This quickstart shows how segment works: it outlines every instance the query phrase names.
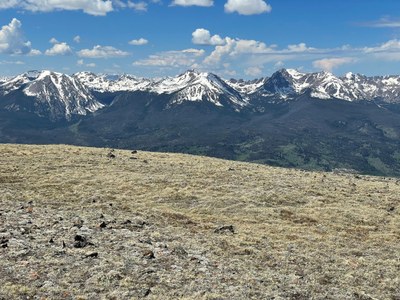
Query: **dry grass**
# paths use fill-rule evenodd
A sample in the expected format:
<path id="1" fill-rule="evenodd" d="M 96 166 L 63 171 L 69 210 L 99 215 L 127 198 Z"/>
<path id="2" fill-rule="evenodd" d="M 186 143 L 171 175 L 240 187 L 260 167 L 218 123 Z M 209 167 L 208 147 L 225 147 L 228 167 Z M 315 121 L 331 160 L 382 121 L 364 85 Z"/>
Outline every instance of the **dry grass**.
<path id="1" fill-rule="evenodd" d="M 133 155 L 128 151 L 115 151 L 115 158 L 107 158 L 108 149 L 56 146 L 0 145 L 0 243 L 7 246 L 0 247 L 0 299 L 294 299 L 400 299 L 400 184 L 397 179 L 300 171 L 186 155 L 142 152 Z M 76 234 L 86 237 L 89 243 L 82 248 L 73 247 Z M 228 230 L 215 230 L 225 225 L 233 225 L 235 234 Z"/>

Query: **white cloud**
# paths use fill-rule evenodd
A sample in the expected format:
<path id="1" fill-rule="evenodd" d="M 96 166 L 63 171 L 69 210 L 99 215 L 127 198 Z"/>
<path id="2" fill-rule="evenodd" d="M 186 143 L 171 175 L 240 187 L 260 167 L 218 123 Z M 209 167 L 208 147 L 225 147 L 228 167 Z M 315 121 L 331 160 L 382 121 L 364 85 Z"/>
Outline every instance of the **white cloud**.
<path id="1" fill-rule="evenodd" d="M 376 58 L 391 61 L 400 61 L 400 40 L 394 39 L 386 42 L 378 46 L 372 47 L 366 47 L 361 50 L 365 53 L 372 55 Z"/>
<path id="2" fill-rule="evenodd" d="M 24 65 L 25 63 L 26 62 L 20 61 L 0 61 L 0 65 Z"/>
<path id="3" fill-rule="evenodd" d="M 11 22 L 7 25 L 2 26 L 0 33 L 0 53 L 7 54 L 29 54 L 32 50 L 30 41 L 27 41 L 22 31 L 22 24 L 19 20 L 14 18 Z"/>
<path id="4" fill-rule="evenodd" d="M 262 69 L 258 67 L 250 67 L 246 69 L 245 72 L 246 75 L 255 77 L 258 76 L 262 75 Z"/>
<path id="5" fill-rule="evenodd" d="M 210 32 L 208 30 L 201 28 L 195 30 L 192 34 L 192 41 L 194 44 L 201 45 L 221 45 L 225 43 L 225 42 L 219 35 L 215 35 L 211 36 Z"/>
<path id="6" fill-rule="evenodd" d="M 275 46 L 268 46 L 264 43 L 259 41 L 251 40 L 234 39 L 227 37 L 225 39 L 225 44 L 216 46 L 213 52 L 209 56 L 205 58 L 204 62 L 207 64 L 216 64 L 220 62 L 224 57 L 233 57 L 238 56 L 242 54 L 261 54 L 270 53 L 274 51 Z"/>
<path id="7" fill-rule="evenodd" d="M 208 7 L 213 6 L 214 2 L 213 0 L 173 0 L 172 4 L 170 5 L 185 6 L 197 6 Z"/>
<path id="8" fill-rule="evenodd" d="M 90 15 L 103 16 L 112 11 L 113 11 L 112 0 L 20 0 L 12 7 L 19 8 L 35 12 L 48 12 L 56 10 L 81 10 Z"/>
<path id="9" fill-rule="evenodd" d="M 32 49 L 28 55 L 29 56 L 37 56 L 42 54 L 42 53 L 41 51 L 36 49 Z"/>
<path id="10" fill-rule="evenodd" d="M 386 18 L 381 18 L 380 20 L 371 22 L 363 23 L 359 25 L 367 27 L 384 28 L 396 28 L 400 27 L 400 21 L 399 19 L 395 20 L 390 18 L 384 17 Z"/>
<path id="11" fill-rule="evenodd" d="M 79 57 L 92 58 L 103 58 L 120 57 L 124 57 L 129 55 L 129 53 L 115 48 L 111 46 L 102 46 L 98 45 L 93 47 L 93 49 L 85 49 L 78 51 L 78 55 Z"/>
<path id="12" fill-rule="evenodd" d="M 230 54 L 233 55 L 245 53 L 249 53 L 256 54 L 269 52 L 274 51 L 273 47 L 269 47 L 264 43 L 259 41 L 253 40 L 246 40 L 239 39 L 235 40 L 235 46 L 234 51 Z"/>
<path id="13" fill-rule="evenodd" d="M 54 38 L 51 38 L 49 42 L 52 44 L 57 44 L 60 42 L 58 40 L 53 37 Z"/>
<path id="14" fill-rule="evenodd" d="M 0 9 L 4 9 L 13 8 L 17 6 L 19 4 L 20 0 L 2 0 L 0 3 Z"/>
<path id="15" fill-rule="evenodd" d="M 139 46 L 148 44 L 148 40 L 143 38 L 138 38 L 140 39 L 135 39 L 130 41 L 129 44 L 132 45 Z"/>
<path id="16" fill-rule="evenodd" d="M 289 45 L 287 50 L 290 52 L 306 52 L 314 50 L 316 50 L 315 48 L 309 47 L 304 43 L 300 43 L 300 44 Z"/>
<path id="17" fill-rule="evenodd" d="M 394 39 L 375 47 L 367 47 L 363 48 L 364 52 L 367 53 L 389 52 L 396 52 L 400 51 L 400 41 L 396 39 Z"/>
<path id="18" fill-rule="evenodd" d="M 169 51 L 160 53 L 155 55 L 151 55 L 146 59 L 140 60 L 133 63 L 133 65 L 140 66 L 146 66 L 169 67 L 190 67 L 194 65 L 198 60 L 198 59 L 204 55 L 205 51 L 201 49 L 186 49 L 179 51 Z"/>
<path id="19" fill-rule="evenodd" d="M 77 65 L 80 66 L 84 66 L 93 68 L 97 66 L 96 65 L 95 63 L 91 63 L 85 64 L 84 60 L 82 59 L 81 59 L 77 61 Z"/>
<path id="20" fill-rule="evenodd" d="M 352 63 L 356 61 L 356 59 L 351 57 L 339 57 L 335 58 L 327 58 L 319 60 L 314 61 L 313 64 L 314 67 L 325 71 L 332 72 L 332 70 L 342 65 Z"/>
<path id="21" fill-rule="evenodd" d="M 135 3 L 135 2 L 128 1 L 127 6 L 128 7 L 138 11 L 147 11 L 147 7 L 148 5 L 147 3 L 142 1 L 140 2 Z"/>
<path id="22" fill-rule="evenodd" d="M 45 51 L 45 55 L 52 56 L 60 55 L 64 56 L 66 55 L 70 55 L 73 53 L 72 50 L 68 44 L 64 42 L 59 42 L 55 39 L 53 37 L 53 39 L 49 41 L 53 44 L 53 47 Z"/>
<path id="23" fill-rule="evenodd" d="M 74 37 L 73 40 L 75 43 L 80 43 L 81 41 L 81 37 L 78 35 Z"/>
<path id="24" fill-rule="evenodd" d="M 272 7 L 263 0 L 228 0 L 224 7 L 225 8 L 225 12 L 229 13 L 233 13 L 236 12 L 242 15 L 251 15 L 260 14 L 272 11 Z"/>
<path id="25" fill-rule="evenodd" d="M 0 9 L 9 9 L 11 8 L 36 12 L 49 12 L 61 10 L 81 10 L 88 14 L 98 16 L 104 16 L 116 9 L 122 9 L 131 8 L 138 11 L 147 11 L 148 5 L 149 3 L 160 4 L 162 0 L 131 1 L 133 0 L 0 0 Z"/>

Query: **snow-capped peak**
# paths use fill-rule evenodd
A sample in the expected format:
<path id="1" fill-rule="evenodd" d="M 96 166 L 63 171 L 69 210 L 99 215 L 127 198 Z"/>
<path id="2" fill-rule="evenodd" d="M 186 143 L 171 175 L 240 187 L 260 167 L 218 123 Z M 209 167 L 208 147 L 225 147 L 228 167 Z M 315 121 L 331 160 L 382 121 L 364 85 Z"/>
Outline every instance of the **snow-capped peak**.
<path id="1" fill-rule="evenodd" d="M 290 76 L 296 80 L 298 80 L 302 78 L 305 74 L 298 71 L 294 69 L 286 69 L 286 71 Z"/>
<path id="2" fill-rule="evenodd" d="M 165 78 L 155 83 L 151 86 L 150 91 L 160 94 L 173 94 L 171 104 L 179 104 L 188 101 L 208 101 L 218 106 L 225 106 L 221 98 L 226 98 L 230 104 L 236 107 L 242 107 L 248 104 L 246 100 L 241 96 L 239 92 L 234 89 L 223 80 L 215 74 L 203 72 L 199 72 L 192 70 L 190 70 L 175 77 L 171 77 Z"/>
<path id="3" fill-rule="evenodd" d="M 4 96 L 14 91 L 20 90 L 27 96 L 34 97 L 36 113 L 39 115 L 49 115 L 51 119 L 71 119 L 72 115 L 85 115 L 89 112 L 93 112 L 105 106 L 95 99 L 91 92 L 75 78 L 65 74 L 45 70 L 43 71 L 30 71 L 14 77 L 0 86 Z"/>
<path id="4" fill-rule="evenodd" d="M 73 75 L 76 78 L 91 90 L 102 93 L 109 92 L 135 91 L 148 89 L 153 80 L 148 79 L 140 78 L 130 75 L 122 74 L 124 75 L 117 75 L 103 74 L 97 75 L 93 73 L 87 72 L 80 72 Z"/>

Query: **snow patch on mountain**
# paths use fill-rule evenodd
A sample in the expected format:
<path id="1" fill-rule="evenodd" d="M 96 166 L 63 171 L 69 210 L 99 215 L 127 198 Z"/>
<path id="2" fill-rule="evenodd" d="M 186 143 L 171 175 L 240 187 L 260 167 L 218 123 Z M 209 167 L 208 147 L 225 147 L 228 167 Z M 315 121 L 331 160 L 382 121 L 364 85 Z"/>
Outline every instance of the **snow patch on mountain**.
<path id="1" fill-rule="evenodd" d="M 84 84 L 85 86 L 91 90 L 102 93 L 108 92 L 115 93 L 113 92 L 134 91 L 143 91 L 147 90 L 152 83 L 152 80 L 143 78 L 139 78 L 131 75 L 115 75 L 103 74 L 97 75 L 93 73 L 89 72 L 82 72 L 74 74 L 74 77 Z"/>
<path id="2" fill-rule="evenodd" d="M 0 87 L 4 96 L 16 90 L 21 90 L 27 97 L 34 97 L 36 113 L 39 115 L 49 115 L 51 119 L 55 120 L 62 119 L 70 120 L 73 115 L 86 115 L 100 109 L 105 106 L 97 101 L 89 90 L 77 79 L 68 75 L 60 73 L 48 71 L 30 71 L 17 76 L 2 84 Z"/>
<path id="3" fill-rule="evenodd" d="M 241 96 L 239 92 L 234 89 L 219 77 L 211 73 L 188 71 L 176 77 L 165 78 L 155 83 L 151 86 L 150 91 L 159 94 L 173 94 L 171 104 L 180 104 L 186 101 L 207 101 L 219 106 L 225 106 L 221 103 L 222 97 L 226 98 L 230 103 L 236 107 L 242 107 L 248 105 L 248 102 Z"/>
<path id="4" fill-rule="evenodd" d="M 264 83 L 268 78 L 261 78 L 259 79 L 251 80 L 247 81 L 243 80 L 230 79 L 225 81 L 228 85 L 237 91 L 245 97 L 248 95 L 254 94 L 255 93 L 261 88 Z"/>

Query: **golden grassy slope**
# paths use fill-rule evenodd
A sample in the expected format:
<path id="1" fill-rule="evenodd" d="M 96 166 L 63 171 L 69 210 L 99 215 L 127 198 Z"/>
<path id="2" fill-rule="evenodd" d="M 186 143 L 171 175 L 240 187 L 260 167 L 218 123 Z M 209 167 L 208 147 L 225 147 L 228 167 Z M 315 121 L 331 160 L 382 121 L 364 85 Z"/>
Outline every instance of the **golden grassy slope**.
<path id="1" fill-rule="evenodd" d="M 107 157 L 108 149 L 54 146 L 0 145 L 0 242 L 7 246 L 0 248 L 0 298 L 35 297 L 39 299 L 280 299 L 400 299 L 400 182 L 395 179 L 292 170 L 188 155 L 140 152 L 134 155 L 127 151 L 115 150 L 113 159 Z M 87 237 L 90 243 L 83 248 L 74 248 L 74 237 L 78 234 Z M 214 230 L 224 225 L 234 225 L 234 232 Z M 97 252 L 98 258 L 86 257 Z"/>

